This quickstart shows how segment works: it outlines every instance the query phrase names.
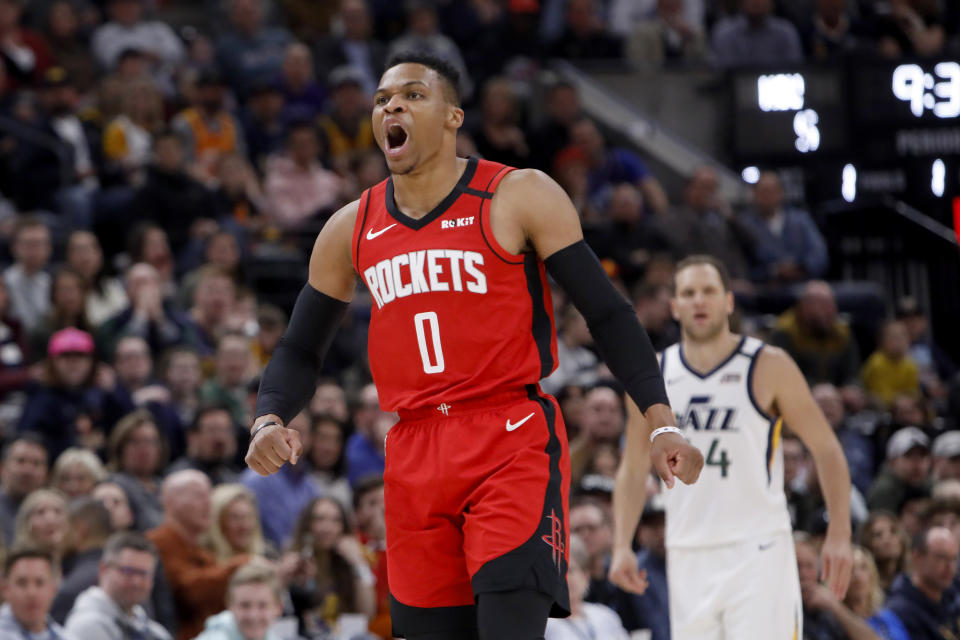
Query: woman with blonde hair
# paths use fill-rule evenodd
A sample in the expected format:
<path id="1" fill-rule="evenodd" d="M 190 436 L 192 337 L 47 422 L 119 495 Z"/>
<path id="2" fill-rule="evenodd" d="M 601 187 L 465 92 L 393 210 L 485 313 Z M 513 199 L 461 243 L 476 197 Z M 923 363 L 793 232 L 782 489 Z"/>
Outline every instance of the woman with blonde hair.
<path id="1" fill-rule="evenodd" d="M 23 502 L 16 516 L 13 547 L 31 546 L 40 548 L 51 553 L 59 560 L 62 556 L 67 528 L 67 505 L 63 494 L 57 490 L 40 488 L 30 493 Z"/>
<path id="2" fill-rule="evenodd" d="M 266 549 L 255 496 L 246 486 L 230 483 L 216 486 L 211 494 L 211 523 L 203 544 L 216 555 L 219 561 L 224 562 L 238 555 L 247 554 L 254 556 L 261 556 L 265 554 Z"/>
<path id="3" fill-rule="evenodd" d="M 113 473 L 110 479 L 121 487 L 127 495 L 134 514 L 136 531 L 147 531 L 159 525 L 163 518 L 163 509 L 160 497 L 161 473 L 166 464 L 167 456 L 166 443 L 151 413 L 143 408 L 125 416 L 118 421 L 111 434 L 108 443 L 108 467 Z"/>
<path id="4" fill-rule="evenodd" d="M 106 480 L 108 476 L 107 470 L 97 456 L 89 450 L 76 447 L 72 447 L 63 452 L 56 460 L 53 466 L 51 474 L 51 487 L 59 490 L 69 499 L 91 494 L 97 484 Z"/>
<path id="5" fill-rule="evenodd" d="M 884 594 L 880 586 L 878 569 L 870 552 L 861 546 L 852 544 L 852 556 L 853 560 L 851 578 L 847 593 L 844 599 L 844 604 L 861 619 L 868 619 L 879 611 L 884 601 Z"/>
<path id="6" fill-rule="evenodd" d="M 897 516 L 890 512 L 879 510 L 871 513 L 861 530 L 860 543 L 872 555 L 878 570 L 879 584 L 884 593 L 888 594 L 895 577 L 900 573 L 907 570 L 910 550 L 910 542 L 906 532 Z"/>

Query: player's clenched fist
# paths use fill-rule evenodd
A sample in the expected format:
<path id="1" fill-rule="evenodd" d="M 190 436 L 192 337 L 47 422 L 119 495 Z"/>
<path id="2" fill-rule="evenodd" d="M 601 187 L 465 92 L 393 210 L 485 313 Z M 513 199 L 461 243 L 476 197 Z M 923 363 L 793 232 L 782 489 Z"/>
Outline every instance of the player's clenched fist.
<path id="1" fill-rule="evenodd" d="M 296 430 L 284 427 L 278 419 L 265 420 L 261 417 L 259 424 L 263 427 L 255 426 L 245 461 L 249 467 L 259 474 L 264 476 L 269 475 L 277 471 L 288 461 L 292 464 L 296 464 L 301 454 L 303 449 L 299 434 Z"/>
<path id="2" fill-rule="evenodd" d="M 651 461 L 657 472 L 668 488 L 672 488 L 674 484 L 674 477 L 686 484 L 693 484 L 698 478 L 704 463 L 704 459 L 702 453 L 681 435 L 673 433 L 664 433 L 654 438 L 650 448 Z"/>

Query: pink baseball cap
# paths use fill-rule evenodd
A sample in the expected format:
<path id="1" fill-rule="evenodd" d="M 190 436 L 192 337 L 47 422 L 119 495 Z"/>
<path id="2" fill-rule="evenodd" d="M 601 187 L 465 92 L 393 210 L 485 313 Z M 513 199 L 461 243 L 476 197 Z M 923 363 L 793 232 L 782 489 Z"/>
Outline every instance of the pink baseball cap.
<path id="1" fill-rule="evenodd" d="M 92 336 L 87 332 L 71 327 L 59 331 L 53 334 L 48 345 L 48 356 L 55 357 L 64 353 L 79 353 L 92 354 L 94 351 L 94 342 Z"/>

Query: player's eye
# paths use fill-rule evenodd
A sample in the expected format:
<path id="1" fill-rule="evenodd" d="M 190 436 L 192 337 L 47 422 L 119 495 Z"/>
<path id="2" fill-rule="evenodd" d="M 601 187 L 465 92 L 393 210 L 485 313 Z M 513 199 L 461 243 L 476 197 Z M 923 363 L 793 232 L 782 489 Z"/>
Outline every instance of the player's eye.
<path id="1" fill-rule="evenodd" d="M 407 94 L 407 95 L 409 99 L 418 99 L 422 97 L 421 93 L 417 91 L 412 91 Z"/>
<path id="2" fill-rule="evenodd" d="M 375 99 L 375 104 L 378 105 L 383 105 L 387 103 L 387 99 L 386 96 L 380 95 L 382 96 L 377 96 Z"/>

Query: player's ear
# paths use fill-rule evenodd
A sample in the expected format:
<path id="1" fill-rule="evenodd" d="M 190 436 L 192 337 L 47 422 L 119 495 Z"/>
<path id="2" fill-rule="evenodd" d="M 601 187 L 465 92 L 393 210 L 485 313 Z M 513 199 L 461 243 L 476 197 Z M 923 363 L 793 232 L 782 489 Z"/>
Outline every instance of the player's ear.
<path id="1" fill-rule="evenodd" d="M 726 294 L 726 311 L 728 315 L 732 314 L 734 310 L 734 296 L 733 292 L 729 291 Z"/>
<path id="2" fill-rule="evenodd" d="M 458 129 L 461 128 L 464 120 L 464 112 L 462 108 L 452 105 L 451 105 L 448 112 L 447 124 L 454 129 Z"/>

